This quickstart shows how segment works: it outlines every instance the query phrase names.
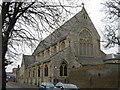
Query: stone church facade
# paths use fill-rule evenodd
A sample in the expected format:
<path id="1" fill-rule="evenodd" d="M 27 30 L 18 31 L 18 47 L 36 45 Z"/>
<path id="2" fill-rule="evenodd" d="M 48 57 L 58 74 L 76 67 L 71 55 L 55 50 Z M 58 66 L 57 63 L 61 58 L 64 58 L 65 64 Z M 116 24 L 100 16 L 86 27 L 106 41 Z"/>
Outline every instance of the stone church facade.
<path id="1" fill-rule="evenodd" d="M 79 12 L 73 17 L 61 26 L 42 41 L 41 41 L 37 47 L 34 51 L 32 55 L 23 55 L 23 58 L 21 66 L 17 71 L 17 82 L 30 84 L 35 85 L 37 85 L 42 82 L 53 82 L 57 83 L 58 82 L 69 83 L 73 83 L 75 82 L 70 81 L 72 80 L 70 76 L 71 76 L 71 72 L 77 69 L 81 69 L 87 66 L 92 66 L 94 65 L 99 67 L 99 65 L 104 65 L 103 58 L 105 57 L 105 53 L 104 52 L 100 50 L 100 37 L 96 29 L 86 11 L 84 7 L 83 7 L 81 11 Z M 80 73 L 79 74 L 73 75 L 74 77 L 72 78 L 78 77 Z M 80 81 L 76 82 L 75 83 L 75 84 L 78 84 L 79 82 Z"/>

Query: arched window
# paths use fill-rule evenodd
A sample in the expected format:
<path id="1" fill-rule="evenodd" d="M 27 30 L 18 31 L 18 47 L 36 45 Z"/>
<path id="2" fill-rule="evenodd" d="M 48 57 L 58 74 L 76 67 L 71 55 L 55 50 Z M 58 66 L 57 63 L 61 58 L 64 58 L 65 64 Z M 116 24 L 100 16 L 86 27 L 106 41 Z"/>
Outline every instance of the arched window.
<path id="1" fill-rule="evenodd" d="M 45 76 L 48 76 L 48 67 L 49 66 L 45 65 L 44 72 L 45 72 Z"/>
<path id="2" fill-rule="evenodd" d="M 40 77 L 40 66 L 38 69 L 38 77 Z"/>
<path id="3" fill-rule="evenodd" d="M 63 61 L 60 67 L 60 76 L 67 76 L 67 64 L 64 62 Z"/>
<path id="4" fill-rule="evenodd" d="M 29 72 L 29 78 L 30 76 L 30 70 Z"/>
<path id="5" fill-rule="evenodd" d="M 56 53 L 57 51 L 57 44 L 53 46 L 53 53 Z"/>
<path id="6" fill-rule="evenodd" d="M 93 56 L 93 44 L 92 37 L 90 33 L 91 32 L 86 31 L 88 30 L 83 30 L 79 35 L 79 55 L 84 56 Z"/>
<path id="7" fill-rule="evenodd" d="M 33 78 L 35 76 L 35 72 L 33 68 Z"/>
<path id="8" fill-rule="evenodd" d="M 65 48 L 65 40 L 64 40 L 60 42 L 61 50 Z"/>
<path id="9" fill-rule="evenodd" d="M 46 51 L 46 56 L 50 55 L 50 49 L 49 47 Z"/>
<path id="10" fill-rule="evenodd" d="M 65 65 L 64 68 L 64 76 L 67 76 L 67 65 Z"/>
<path id="11" fill-rule="evenodd" d="M 44 51 L 41 52 L 42 55 L 40 56 L 44 57 Z"/>
<path id="12" fill-rule="evenodd" d="M 60 69 L 60 76 L 63 76 L 63 66 L 61 64 Z"/>

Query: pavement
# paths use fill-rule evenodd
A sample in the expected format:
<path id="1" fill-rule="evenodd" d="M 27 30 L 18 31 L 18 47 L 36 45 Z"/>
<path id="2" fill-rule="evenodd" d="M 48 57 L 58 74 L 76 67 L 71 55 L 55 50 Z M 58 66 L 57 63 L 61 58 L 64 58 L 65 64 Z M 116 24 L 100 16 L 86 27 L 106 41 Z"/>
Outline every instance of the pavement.
<path id="1" fill-rule="evenodd" d="M 13 82 L 7 82 L 6 85 L 6 90 L 48 90 L 46 89 L 39 88 L 36 86 L 32 85 L 24 84 Z M 54 89 L 49 89 L 52 90 L 62 90 L 60 89 L 56 89 L 58 88 Z"/>
<path id="2" fill-rule="evenodd" d="M 36 86 L 32 85 L 24 84 L 13 82 L 7 82 L 6 87 L 7 88 L 39 88 Z"/>

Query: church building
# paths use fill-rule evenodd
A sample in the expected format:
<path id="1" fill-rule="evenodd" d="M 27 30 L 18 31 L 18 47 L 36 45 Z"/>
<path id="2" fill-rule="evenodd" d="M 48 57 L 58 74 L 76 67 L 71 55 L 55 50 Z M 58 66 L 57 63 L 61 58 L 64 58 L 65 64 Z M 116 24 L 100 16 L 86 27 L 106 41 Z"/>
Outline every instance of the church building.
<path id="1" fill-rule="evenodd" d="M 98 71 L 95 71 L 95 72 L 98 77 L 97 78 L 102 75 L 101 74 L 98 69 L 100 69 L 100 70 L 106 67 L 103 59 L 106 55 L 100 48 L 100 37 L 88 14 L 83 6 L 82 10 L 66 22 L 52 33 L 47 37 L 39 43 L 39 44 L 32 54 L 33 55 L 23 55 L 22 63 L 21 66 L 17 71 L 17 82 L 22 83 L 24 83 L 34 85 L 39 85 L 39 83 L 44 82 L 51 82 L 58 83 L 56 82 L 71 83 L 75 84 L 80 87 L 82 86 L 80 85 L 84 86 L 84 84 L 79 85 L 80 82 L 82 82 L 82 78 L 79 79 L 79 75 L 81 75 L 84 73 L 75 73 L 81 71 L 82 69 L 86 70 L 85 68 L 88 67 L 87 70 L 91 69 L 93 70 L 93 68 L 96 69 L 96 67 Z M 88 77 L 88 80 L 86 78 L 85 81 L 91 81 L 90 82 L 88 85 L 90 84 L 92 88 L 91 82 L 92 83 L 91 78 L 93 77 Z M 71 80 L 74 79 L 75 77 L 75 80 Z M 77 78 L 78 76 L 78 80 Z"/>

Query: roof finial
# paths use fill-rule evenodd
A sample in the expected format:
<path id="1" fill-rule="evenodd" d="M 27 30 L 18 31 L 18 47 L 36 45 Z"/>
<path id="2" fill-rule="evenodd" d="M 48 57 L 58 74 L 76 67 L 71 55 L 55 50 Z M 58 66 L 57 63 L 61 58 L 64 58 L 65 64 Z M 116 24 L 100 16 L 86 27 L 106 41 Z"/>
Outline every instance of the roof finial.
<path id="1" fill-rule="evenodd" d="M 84 7 L 84 3 L 82 3 L 82 7 Z"/>

